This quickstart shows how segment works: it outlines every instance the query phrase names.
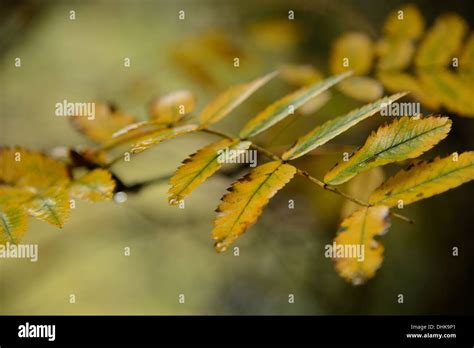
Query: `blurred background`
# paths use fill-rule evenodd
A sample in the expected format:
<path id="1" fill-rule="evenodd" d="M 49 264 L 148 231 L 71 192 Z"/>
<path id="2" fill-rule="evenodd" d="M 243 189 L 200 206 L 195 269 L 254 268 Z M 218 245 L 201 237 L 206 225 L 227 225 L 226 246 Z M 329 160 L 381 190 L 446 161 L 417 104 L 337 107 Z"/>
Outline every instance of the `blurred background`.
<path id="1" fill-rule="evenodd" d="M 341 197 L 314 187 L 298 176 L 273 199 L 256 224 L 236 242 L 241 255 L 215 253 L 210 235 L 215 210 L 224 191 L 243 171 L 214 176 L 187 198 L 185 210 L 167 205 L 167 182 L 150 187 L 122 203 L 78 204 L 62 231 L 32 219 L 24 243 L 39 243 L 39 261 L 0 259 L 0 314 L 388 314 L 457 314 L 473 312 L 474 238 L 472 199 L 474 191 L 472 183 L 405 208 L 402 212 L 416 221 L 415 226 L 394 219 L 389 233 L 382 238 L 385 248 L 385 261 L 375 277 L 363 286 L 353 287 L 336 274 L 331 260 L 324 257 L 324 246 L 332 241 L 347 205 Z M 0 9 L 0 95 L 1 99 L 0 144 L 47 150 L 57 146 L 75 146 L 92 143 L 73 129 L 67 119 L 54 116 L 55 104 L 61 100 L 112 101 L 119 109 L 146 120 L 147 104 L 152 98 L 181 88 L 197 94 L 198 110 L 216 94 L 234 83 L 249 81 L 284 64 L 311 64 L 328 76 L 328 57 L 331 44 L 344 31 L 357 30 L 378 38 L 386 15 L 405 1 L 252 1 L 248 0 L 216 1 L 123 1 L 2 1 Z M 183 159 L 214 139 L 211 135 L 195 134 L 167 142 L 112 168 L 125 182 L 132 183 L 172 173 Z M 317 112 L 288 119 L 256 138 L 257 142 L 280 150 L 313 126 L 363 104 L 334 91 L 331 100 Z M 218 125 L 219 129 L 235 133 L 251 117 L 273 101 L 296 88 L 278 79 L 265 86 Z M 449 137 L 422 157 L 426 158 L 474 149 L 474 120 L 452 116 L 453 128 Z M 462 15 L 473 30 L 474 3 L 467 1 L 411 1 L 419 6 L 429 26 L 438 15 L 452 11 Z M 325 153 L 296 160 L 296 164 L 320 178 L 340 159 L 340 153 Z M 370 132 L 386 120 L 374 116 L 333 141 L 337 144 L 360 145 Z M 383 175 L 389 176 L 400 168 L 400 164 L 383 167 Z M 288 10 L 295 11 L 295 21 L 287 21 Z M 20 70 L 13 65 L 16 57 L 22 58 Z M 185 10 L 185 20 L 178 20 L 178 11 Z M 459 257 L 452 256 L 452 247 L 459 247 Z M 234 57 L 240 57 L 240 67 L 233 67 Z M 295 209 L 288 209 L 288 200 L 295 200 Z M 185 304 L 178 303 L 178 295 L 185 294 Z M 293 294 L 296 302 L 288 304 L 288 294 Z M 342 189 L 357 191 L 356 183 Z M 75 294 L 76 304 L 69 303 L 69 295 Z M 397 303 L 399 293 L 404 295 L 404 304 Z M 366 188 L 374 178 L 358 184 Z M 124 67 L 124 58 L 130 58 L 130 67 Z M 124 256 L 125 247 L 130 247 L 131 256 Z M 69 19 L 71 9 L 75 11 L 76 20 Z"/>

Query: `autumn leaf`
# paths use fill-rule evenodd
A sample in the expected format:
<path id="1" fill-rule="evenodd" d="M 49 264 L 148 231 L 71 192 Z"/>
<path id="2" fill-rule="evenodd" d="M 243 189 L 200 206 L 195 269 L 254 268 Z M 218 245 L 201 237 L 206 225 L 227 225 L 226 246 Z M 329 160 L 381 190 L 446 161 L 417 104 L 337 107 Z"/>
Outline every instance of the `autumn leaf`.
<path id="1" fill-rule="evenodd" d="M 149 114 L 151 119 L 167 125 L 171 124 L 175 124 L 181 120 L 185 115 L 190 113 L 193 111 L 196 104 L 196 98 L 191 92 L 184 90 L 180 90 L 154 99 L 149 106 Z"/>
<path id="2" fill-rule="evenodd" d="M 376 53 L 378 57 L 377 66 L 377 70 L 389 70 L 392 72 L 398 70 L 403 70 L 409 66 L 413 57 L 415 50 L 415 45 L 411 39 L 398 38 L 384 38 L 377 42 L 376 49 Z"/>
<path id="3" fill-rule="evenodd" d="M 280 67 L 280 78 L 286 82 L 290 84 L 298 87 L 313 84 L 323 79 L 322 73 L 317 69 L 311 65 L 305 65 L 285 64 Z"/>
<path id="4" fill-rule="evenodd" d="M 417 67 L 443 66 L 449 64 L 453 56 L 459 51 L 462 41 L 467 29 L 467 25 L 461 16 L 453 14 L 447 14 L 438 18 L 433 26 L 429 31 L 421 42 L 415 57 L 415 63 Z"/>
<path id="5" fill-rule="evenodd" d="M 74 116 L 69 118 L 73 126 L 78 130 L 96 143 L 101 144 L 108 142 L 116 131 L 129 125 L 136 122 L 134 117 L 120 111 L 112 110 L 109 105 L 100 103 L 95 103 L 95 115 L 94 120 L 84 116 Z"/>
<path id="6" fill-rule="evenodd" d="M 333 76 L 322 81 L 306 87 L 304 87 L 286 96 L 270 105 L 250 120 L 239 133 L 240 138 L 244 139 L 255 136 L 283 119 L 310 100 L 328 89 L 350 75 L 350 73 L 345 73 L 339 75 Z"/>
<path id="7" fill-rule="evenodd" d="M 72 181 L 69 187 L 69 191 L 72 198 L 93 202 L 108 200 L 112 198 L 115 185 L 115 181 L 113 180 L 110 172 L 103 169 L 95 169 L 80 177 Z"/>
<path id="8" fill-rule="evenodd" d="M 222 164 L 219 160 L 220 151 L 227 150 L 232 150 L 234 154 L 237 151 L 243 151 L 248 149 L 251 143 L 247 141 L 240 142 L 236 139 L 224 139 L 209 145 L 199 150 L 184 161 L 182 165 L 177 170 L 175 174 L 171 177 L 170 182 L 171 187 L 168 192 L 170 195 L 169 200 L 170 204 L 175 205 L 194 190 L 198 186 L 220 169 Z"/>
<path id="9" fill-rule="evenodd" d="M 357 75 L 363 75 L 369 72 L 372 64 L 374 49 L 372 41 L 366 34 L 357 32 L 348 32 L 337 39 L 333 44 L 330 55 L 329 61 L 330 69 L 333 74 L 339 74 L 351 70 Z"/>
<path id="10" fill-rule="evenodd" d="M 361 208 L 343 221 L 332 246 L 333 258 L 336 269 L 340 276 L 354 285 L 361 285 L 374 276 L 376 271 L 379 269 L 383 261 L 384 246 L 374 238 L 380 236 L 386 233 L 390 226 L 389 215 L 389 208 L 384 206 L 377 206 L 375 207 L 365 207 Z"/>
<path id="11" fill-rule="evenodd" d="M 338 88 L 341 92 L 350 97 L 356 100 L 367 102 L 373 101 L 379 99 L 383 94 L 383 88 L 382 84 L 375 79 L 369 77 L 361 76 L 355 76 L 347 79 L 339 83 Z"/>
<path id="12" fill-rule="evenodd" d="M 261 214 L 263 209 L 274 195 L 290 181 L 296 172 L 296 168 L 288 164 L 285 164 L 279 161 L 273 161 L 260 166 L 254 169 L 248 174 L 234 183 L 228 190 L 230 192 L 224 195 L 221 203 L 216 210 L 218 213 L 214 221 L 214 228 L 212 232 L 213 237 L 216 241 L 215 247 L 218 252 L 224 251 L 242 234 L 256 221 Z"/>
<path id="13" fill-rule="evenodd" d="M 70 209 L 69 195 L 65 185 L 58 185 L 60 186 L 52 187 L 44 191 L 36 193 L 31 199 L 24 204 L 24 206 L 27 210 L 28 214 L 36 218 L 47 222 L 58 227 L 62 228 L 69 217 Z"/>
<path id="14" fill-rule="evenodd" d="M 354 110 L 345 115 L 332 119 L 317 127 L 305 135 L 299 138 L 293 146 L 282 155 L 283 160 L 290 160 L 300 157 L 327 142 L 355 125 L 361 121 L 375 114 L 381 110 L 381 108 L 398 99 L 404 96 L 404 93 L 399 93 L 391 96 L 383 98 L 375 102 Z"/>
<path id="15" fill-rule="evenodd" d="M 7 243 L 12 243 L 17 244 L 21 240 L 27 229 L 27 215 L 25 211 L 20 206 L 10 205 L 6 205 L 0 204 L 0 245 L 3 245 Z"/>
<path id="16" fill-rule="evenodd" d="M 278 74 L 274 72 L 266 75 L 253 81 L 233 86 L 219 95 L 203 108 L 199 116 L 200 124 L 205 125 L 218 122 L 249 97 L 257 90 Z"/>
<path id="17" fill-rule="evenodd" d="M 50 157 L 40 152 L 28 150 L 18 147 L 12 148 L 0 148 L 0 182 L 8 185 L 20 187 L 25 187 L 29 186 L 39 188 L 45 188 L 50 186 L 59 181 L 69 181 L 69 175 L 65 164 Z"/>
<path id="18" fill-rule="evenodd" d="M 403 117 L 378 129 L 376 133 L 372 133 L 366 141 L 363 147 L 350 157 L 348 161 L 341 162 L 325 175 L 324 180 L 327 184 L 337 185 L 345 182 L 349 180 L 360 172 L 371 168 L 411 158 L 415 158 L 430 149 L 440 141 L 446 137 L 451 127 L 451 121 L 446 117 L 429 117 L 420 119 L 416 119 L 408 117 Z"/>
<path id="19" fill-rule="evenodd" d="M 422 16 L 417 7 L 411 4 L 409 4 L 401 7 L 390 13 L 387 17 L 383 28 L 385 36 L 408 39 L 417 39 L 422 35 L 424 28 L 424 21 Z"/>
<path id="20" fill-rule="evenodd" d="M 177 127 L 160 129 L 155 132 L 146 135 L 135 141 L 130 150 L 131 154 L 137 154 L 142 152 L 149 148 L 162 142 L 176 137 L 185 134 L 197 131 L 199 126 L 190 124 L 189 125 L 175 126 Z"/>
<path id="21" fill-rule="evenodd" d="M 474 152 L 470 151 L 460 155 L 454 154 L 444 158 L 437 158 L 432 161 L 426 162 L 423 161 L 413 165 L 407 170 L 400 171 L 394 176 L 390 178 L 370 195 L 369 202 L 373 204 L 382 204 L 390 207 L 398 205 L 400 199 L 405 205 L 442 193 L 474 179 Z"/>

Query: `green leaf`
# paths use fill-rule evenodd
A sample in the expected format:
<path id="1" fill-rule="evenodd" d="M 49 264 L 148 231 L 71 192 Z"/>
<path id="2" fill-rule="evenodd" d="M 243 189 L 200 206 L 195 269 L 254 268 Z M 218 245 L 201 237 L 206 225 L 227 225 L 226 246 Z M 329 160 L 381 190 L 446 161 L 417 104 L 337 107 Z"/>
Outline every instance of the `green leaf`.
<path id="1" fill-rule="evenodd" d="M 408 117 L 403 117 L 393 122 L 378 129 L 376 133 L 371 134 L 362 148 L 355 153 L 348 161 L 341 162 L 325 175 L 324 180 L 327 183 L 333 185 L 341 184 L 349 180 L 360 172 L 371 168 L 411 158 L 417 157 L 426 151 L 430 149 L 440 141 L 446 137 L 451 127 L 451 121 L 446 117 L 429 117 L 420 119 L 416 119 Z"/>
<path id="2" fill-rule="evenodd" d="M 129 151 L 133 154 L 137 154 L 142 152 L 166 140 L 174 138 L 178 136 L 197 131 L 199 126 L 190 124 L 186 125 L 178 126 L 171 128 L 160 129 L 141 138 L 134 143 Z"/>
<path id="3" fill-rule="evenodd" d="M 373 204 L 382 204 L 390 207 L 398 205 L 400 200 L 406 205 L 444 192 L 474 179 L 474 152 L 470 151 L 460 155 L 454 154 L 444 158 L 437 158 L 432 161 L 427 162 L 423 161 L 413 165 L 406 170 L 400 171 L 394 176 L 390 178 L 372 193 L 368 201 Z"/>
<path id="4" fill-rule="evenodd" d="M 252 137 L 272 126 L 286 117 L 293 111 L 297 109 L 313 98 L 320 94 L 347 77 L 352 73 L 347 72 L 342 74 L 331 77 L 307 87 L 304 87 L 286 96 L 272 104 L 258 114 L 247 123 L 240 132 L 240 138 L 247 138 Z"/>
<path id="5" fill-rule="evenodd" d="M 205 125 L 218 122 L 249 97 L 257 90 L 265 84 L 275 76 L 276 76 L 277 72 L 273 72 L 253 81 L 233 86 L 219 95 L 206 106 L 199 115 L 200 124 Z"/>
<path id="6" fill-rule="evenodd" d="M 365 119 L 375 114 L 388 104 L 404 96 L 407 93 L 400 93 L 391 96 L 383 98 L 373 103 L 364 106 L 358 109 L 352 111 L 347 114 L 328 121 L 314 129 L 305 135 L 299 138 L 293 146 L 282 155 L 283 160 L 290 160 L 300 157 L 327 142 L 355 125 Z"/>

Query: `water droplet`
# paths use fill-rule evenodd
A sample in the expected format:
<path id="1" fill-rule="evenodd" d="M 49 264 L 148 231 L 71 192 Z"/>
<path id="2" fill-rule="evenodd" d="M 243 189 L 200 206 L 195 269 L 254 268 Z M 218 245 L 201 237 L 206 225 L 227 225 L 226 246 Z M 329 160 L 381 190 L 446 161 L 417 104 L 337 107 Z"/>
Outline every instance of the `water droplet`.
<path id="1" fill-rule="evenodd" d="M 121 191 L 114 194 L 113 198 L 116 203 L 123 203 L 127 201 L 127 194 L 125 192 Z"/>

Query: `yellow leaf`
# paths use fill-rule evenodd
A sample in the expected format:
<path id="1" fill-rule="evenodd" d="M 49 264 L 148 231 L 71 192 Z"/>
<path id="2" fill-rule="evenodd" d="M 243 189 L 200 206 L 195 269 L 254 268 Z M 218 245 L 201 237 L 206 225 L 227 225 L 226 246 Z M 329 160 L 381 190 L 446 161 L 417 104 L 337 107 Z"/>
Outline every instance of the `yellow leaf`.
<path id="1" fill-rule="evenodd" d="M 69 176 L 65 164 L 50 157 L 40 152 L 27 150 L 19 147 L 13 148 L 0 148 L 0 182 L 10 185 L 23 187 L 30 186 L 38 188 L 44 188 L 52 185 L 59 181 L 69 180 Z"/>
<path id="2" fill-rule="evenodd" d="M 377 69 L 382 70 L 402 70 L 408 67 L 415 51 L 415 46 L 411 40 L 402 38 L 384 38 L 377 43 L 376 50 L 378 56 Z"/>
<path id="3" fill-rule="evenodd" d="M 160 123 L 169 124 L 174 124 L 181 120 L 185 115 L 190 113 L 193 111 L 196 104 L 196 97 L 190 92 L 185 90 L 181 90 L 156 98 L 150 103 L 149 110 L 150 118 Z"/>
<path id="4" fill-rule="evenodd" d="M 278 73 L 274 72 L 266 75 L 253 81 L 233 86 L 220 94 L 208 104 L 205 107 L 199 115 L 200 123 L 203 124 L 209 124 L 216 123 L 228 114 L 261 87 L 274 77 Z"/>
<path id="5" fill-rule="evenodd" d="M 373 277 L 382 264 L 384 248 L 382 244 L 374 238 L 378 236 L 384 235 L 390 227 L 389 210 L 386 206 L 377 206 L 368 208 L 364 207 L 354 213 L 343 221 L 332 246 L 332 253 L 336 269 L 340 276 L 354 285 L 359 285 L 364 283 L 369 279 Z"/>
<path id="6" fill-rule="evenodd" d="M 0 205 L 0 245 L 3 245 L 7 243 L 11 243 L 15 244 L 19 243 L 22 238 L 26 232 L 27 228 L 27 215 L 25 211 L 19 206 L 11 205 Z"/>
<path id="7" fill-rule="evenodd" d="M 347 186 L 346 193 L 363 201 L 367 201 L 369 199 L 370 193 L 383 183 L 385 177 L 383 169 L 379 166 L 363 172 L 356 176 L 353 180 L 349 181 Z M 345 200 L 342 207 L 341 212 L 341 217 L 346 218 L 361 207 L 357 204 L 349 200 Z"/>
<path id="8" fill-rule="evenodd" d="M 169 200 L 170 204 L 175 205 L 186 196 L 192 192 L 199 185 L 221 168 L 223 162 L 219 161 L 221 153 L 226 150 L 237 151 L 244 151 L 248 149 L 251 143 L 247 141 L 241 142 L 237 140 L 225 139 L 209 145 L 199 150 L 184 161 L 170 180 L 171 187 L 168 192 L 170 196 Z"/>
<path id="9" fill-rule="evenodd" d="M 299 28 L 296 23 L 282 19 L 270 19 L 252 24 L 248 29 L 248 34 L 253 41 L 259 46 L 264 49 L 275 51 L 288 51 L 300 41 L 301 36 Z"/>
<path id="10" fill-rule="evenodd" d="M 281 66 L 279 70 L 281 79 L 290 84 L 298 87 L 312 84 L 319 81 L 323 79 L 322 73 L 317 69 L 311 65 L 302 65 L 286 64 Z"/>
<path id="11" fill-rule="evenodd" d="M 74 127 L 96 143 L 101 144 L 111 140 L 113 133 L 122 128 L 135 122 L 134 117 L 118 111 L 112 110 L 110 106 L 105 104 L 97 103 L 95 105 L 95 115 L 94 119 L 89 119 L 88 117 L 78 116 L 69 117 Z"/>
<path id="12" fill-rule="evenodd" d="M 242 234 L 256 221 L 261 214 L 263 209 L 274 195 L 290 181 L 296 172 L 296 168 L 290 165 L 277 161 L 273 161 L 260 166 L 254 169 L 247 175 L 232 184 L 232 186 L 228 189 L 230 192 L 224 195 L 221 203 L 216 210 L 218 214 L 215 219 L 214 224 L 213 237 L 216 241 L 215 247 L 218 252 L 224 251 Z"/>
<path id="13" fill-rule="evenodd" d="M 27 210 L 28 214 L 36 218 L 47 222 L 58 227 L 62 228 L 69 217 L 70 207 L 69 196 L 65 185 L 60 184 L 57 186 L 35 194 L 29 201 L 27 201 L 24 205 Z"/>
<path id="14" fill-rule="evenodd" d="M 298 139 L 294 145 L 281 156 L 285 160 L 291 160 L 302 156 L 316 148 L 324 144 L 363 120 L 375 114 L 388 104 L 404 96 L 404 94 L 400 93 L 392 96 L 383 98 L 375 102 L 354 110 L 345 115 L 332 119 L 315 128 L 314 129 Z"/>
<path id="15" fill-rule="evenodd" d="M 115 186 L 115 181 L 113 180 L 110 172 L 103 169 L 95 169 L 75 180 L 70 184 L 69 191 L 72 198 L 74 198 L 94 202 L 106 200 L 111 200 Z"/>
<path id="16" fill-rule="evenodd" d="M 368 102 L 376 100 L 380 98 L 383 94 L 383 87 L 380 82 L 372 78 L 368 77 L 359 76 L 355 76 L 347 79 L 339 83 L 338 88 L 341 92 L 350 97 L 359 101 Z"/>
<path id="17" fill-rule="evenodd" d="M 459 69 L 463 71 L 463 72 L 467 72 L 471 74 L 474 73 L 474 33 L 469 36 L 469 37 L 462 51 L 462 54 L 459 61 Z"/>
<path id="18" fill-rule="evenodd" d="M 136 154 L 140 153 L 149 148 L 162 142 L 176 137 L 185 134 L 199 130 L 197 125 L 188 124 L 190 125 L 184 125 L 171 128 L 160 129 L 153 133 L 151 133 L 137 140 L 132 146 L 130 150 L 131 154 Z"/>
<path id="19" fill-rule="evenodd" d="M 432 161 L 426 162 L 422 161 L 408 168 L 399 172 L 394 176 L 390 178 L 371 194 L 369 201 L 373 204 L 381 204 L 389 206 L 394 206 L 398 205 L 400 200 L 406 205 L 441 193 L 461 185 L 474 179 L 474 152 L 470 151 L 460 155 L 454 154 L 444 158 L 437 158 Z"/>
<path id="20" fill-rule="evenodd" d="M 350 73 L 346 73 L 334 76 L 306 87 L 303 87 L 292 93 L 282 98 L 270 105 L 250 120 L 242 129 L 239 134 L 240 138 L 247 138 L 252 137 L 272 126 L 286 117 L 290 114 L 313 98 L 319 95 L 331 87 L 350 75 Z"/>
<path id="21" fill-rule="evenodd" d="M 446 137 L 451 127 L 451 121 L 446 117 L 429 117 L 420 119 L 416 119 L 408 117 L 402 117 L 387 125 L 381 127 L 370 135 L 363 147 L 350 157 L 348 161 L 344 161 L 339 163 L 325 175 L 324 181 L 329 184 L 336 185 L 341 184 L 349 180 L 360 172 L 371 168 L 384 165 L 390 163 L 417 157 L 430 149 L 440 141 Z"/>
<path id="22" fill-rule="evenodd" d="M 371 68 L 374 50 L 373 44 L 370 38 L 366 34 L 357 32 L 351 32 L 344 34 L 335 41 L 331 50 L 329 63 L 331 72 L 337 74 L 351 70 L 357 75 L 363 75 L 369 72 Z"/>
<path id="23" fill-rule="evenodd" d="M 462 41 L 467 29 L 467 25 L 461 16 L 453 14 L 447 14 L 438 18 L 435 23 L 420 44 L 415 57 L 415 64 L 419 67 L 441 66 L 449 64 L 454 55 L 459 51 Z"/>
<path id="24" fill-rule="evenodd" d="M 432 110 L 436 110 L 440 107 L 440 103 L 438 99 L 433 97 L 426 89 L 421 82 L 411 75 L 406 73 L 390 72 L 379 72 L 377 78 L 380 80 L 387 90 L 393 93 L 405 91 L 409 91 L 411 96 L 412 96 L 419 101 L 424 105 Z"/>
<path id="25" fill-rule="evenodd" d="M 299 107 L 298 112 L 299 114 L 307 116 L 312 114 L 316 112 L 320 109 L 331 99 L 332 95 L 333 94 L 329 91 L 325 91 L 313 98 L 301 106 Z"/>
<path id="26" fill-rule="evenodd" d="M 389 14 L 384 25 L 384 34 L 391 37 L 414 39 L 419 38 L 423 32 L 424 28 L 424 21 L 422 16 L 417 7 L 411 4 L 407 4 L 397 9 Z"/>
<path id="27" fill-rule="evenodd" d="M 462 79 L 459 74 L 455 74 L 445 69 L 441 69 L 436 71 L 424 72 L 419 72 L 420 79 L 427 90 L 432 96 L 436 98 L 450 111 L 455 112 L 462 116 L 474 117 L 474 84 Z"/>

